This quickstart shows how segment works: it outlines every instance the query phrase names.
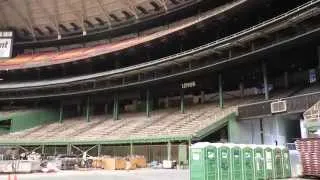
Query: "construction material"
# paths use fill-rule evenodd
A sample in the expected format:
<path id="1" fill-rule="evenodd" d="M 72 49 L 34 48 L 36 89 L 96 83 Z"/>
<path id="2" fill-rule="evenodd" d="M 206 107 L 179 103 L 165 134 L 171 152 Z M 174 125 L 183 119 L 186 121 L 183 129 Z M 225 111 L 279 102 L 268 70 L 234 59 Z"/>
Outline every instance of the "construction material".
<path id="1" fill-rule="evenodd" d="M 120 158 L 103 158 L 102 161 L 102 168 L 106 170 L 124 170 L 126 167 L 126 161 L 124 159 Z"/>
<path id="2" fill-rule="evenodd" d="M 306 176 L 311 176 L 320 177 L 320 138 L 309 138 L 305 139 L 298 140 L 295 142 L 297 148 L 300 153 L 302 163 L 303 171 L 303 175 Z"/>

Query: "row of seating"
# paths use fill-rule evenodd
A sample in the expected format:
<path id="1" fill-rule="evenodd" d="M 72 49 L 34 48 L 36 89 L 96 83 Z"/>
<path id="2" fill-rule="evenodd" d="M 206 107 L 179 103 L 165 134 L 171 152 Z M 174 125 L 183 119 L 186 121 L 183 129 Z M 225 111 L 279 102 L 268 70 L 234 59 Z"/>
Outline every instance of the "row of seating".
<path id="1" fill-rule="evenodd" d="M 87 122 L 85 117 L 78 117 L 66 119 L 61 123 L 58 122 L 49 124 L 42 125 L 29 129 L 18 132 L 0 135 L 0 141 L 20 139 L 34 141 L 65 140 L 93 141 L 96 140 L 119 140 L 131 138 L 144 138 L 166 136 L 184 136 L 189 135 L 191 136 L 217 122 L 226 116 L 233 112 L 236 112 L 239 105 L 262 101 L 263 99 L 264 95 L 253 95 L 242 98 L 231 98 L 225 100 L 225 109 L 220 109 L 216 100 L 214 102 L 197 105 L 194 105 L 186 107 L 186 112 L 182 114 L 177 108 L 171 108 L 153 111 L 149 119 L 144 112 L 134 113 L 126 113 L 120 114 L 120 120 L 114 121 L 111 115 L 103 115 L 93 116 L 90 118 L 90 122 Z M 290 96 L 293 90 L 288 90 L 271 92 L 271 99 L 276 99 Z"/>
<path id="2" fill-rule="evenodd" d="M 92 116 L 90 122 L 86 122 L 86 118 L 82 117 L 73 118 L 64 120 L 63 123 L 56 122 L 56 123 L 42 125 L 23 131 L 1 135 L 0 140 L 11 140 L 20 139 L 34 141 L 68 140 L 88 141 L 92 140 L 118 140 L 132 138 L 146 138 L 164 136 L 178 136 L 193 135 L 202 129 L 218 121 L 228 114 L 236 110 L 235 106 L 239 101 L 232 100 L 226 104 L 226 109 L 220 109 L 216 103 L 198 105 L 187 108 L 184 114 L 180 113 L 177 109 L 171 109 L 154 111 L 149 119 L 146 117 L 145 113 L 134 113 L 122 114 L 119 121 L 114 121 L 112 117 L 102 116 Z"/>
<path id="3" fill-rule="evenodd" d="M 81 60 L 100 55 L 115 52 L 144 43 L 154 40 L 158 38 L 166 36 L 172 33 L 177 32 L 183 29 L 191 26 L 197 24 L 200 20 L 202 21 L 223 12 L 236 6 L 241 4 L 248 0 L 239 0 L 229 4 L 213 10 L 207 12 L 196 18 L 190 18 L 186 20 L 181 20 L 182 23 L 178 26 L 175 24 L 164 30 L 150 34 L 146 34 L 139 37 L 135 37 L 125 40 L 118 42 L 114 42 L 106 44 L 97 45 L 92 47 L 87 47 L 64 51 L 58 52 L 46 52 L 31 54 L 22 54 L 10 59 L 2 60 L 0 63 L 0 70 L 16 69 L 23 68 L 43 66 L 55 64 L 60 63 L 64 63 L 72 61 Z"/>

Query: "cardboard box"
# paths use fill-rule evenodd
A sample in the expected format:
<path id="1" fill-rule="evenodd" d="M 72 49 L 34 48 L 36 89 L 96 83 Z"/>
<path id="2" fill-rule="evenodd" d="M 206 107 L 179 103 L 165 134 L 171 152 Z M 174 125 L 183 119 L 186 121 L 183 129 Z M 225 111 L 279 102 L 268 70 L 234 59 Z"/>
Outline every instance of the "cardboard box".
<path id="1" fill-rule="evenodd" d="M 122 170 L 126 168 L 126 164 L 125 160 L 117 158 L 105 158 L 103 159 L 102 160 L 102 168 L 108 170 Z"/>

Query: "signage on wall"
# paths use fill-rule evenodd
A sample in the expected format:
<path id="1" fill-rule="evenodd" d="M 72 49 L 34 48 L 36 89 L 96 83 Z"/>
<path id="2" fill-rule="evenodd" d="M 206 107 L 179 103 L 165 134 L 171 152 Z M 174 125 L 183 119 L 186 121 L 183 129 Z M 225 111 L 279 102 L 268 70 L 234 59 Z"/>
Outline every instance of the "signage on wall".
<path id="1" fill-rule="evenodd" d="M 181 84 L 181 88 L 183 89 L 192 88 L 196 86 L 196 82 L 194 81 L 190 82 L 189 82 Z"/>
<path id="2" fill-rule="evenodd" d="M 309 72 L 309 83 L 315 83 L 317 80 L 316 74 L 316 70 L 314 69 L 310 69 Z"/>
<path id="3" fill-rule="evenodd" d="M 1 32 L 0 30 L 0 58 L 11 58 L 12 56 L 13 40 L 13 32 L 9 31 Z"/>

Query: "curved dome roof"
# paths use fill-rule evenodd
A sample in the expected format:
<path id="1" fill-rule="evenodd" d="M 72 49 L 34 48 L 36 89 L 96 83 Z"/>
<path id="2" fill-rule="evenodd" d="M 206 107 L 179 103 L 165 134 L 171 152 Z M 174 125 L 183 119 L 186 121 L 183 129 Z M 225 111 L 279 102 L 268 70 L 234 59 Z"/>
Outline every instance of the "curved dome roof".
<path id="1" fill-rule="evenodd" d="M 15 29 L 20 37 L 28 37 L 34 38 L 46 36 L 53 36 L 57 37 L 76 32 L 85 34 L 92 29 L 111 28 L 120 24 L 125 24 L 142 19 L 147 16 L 164 13 L 169 9 L 176 7 L 177 5 L 189 2 L 189 0 L 22 0 L 0 0 L 0 29 Z"/>

